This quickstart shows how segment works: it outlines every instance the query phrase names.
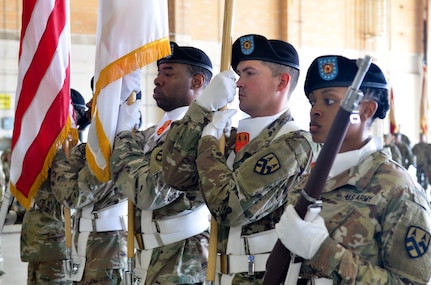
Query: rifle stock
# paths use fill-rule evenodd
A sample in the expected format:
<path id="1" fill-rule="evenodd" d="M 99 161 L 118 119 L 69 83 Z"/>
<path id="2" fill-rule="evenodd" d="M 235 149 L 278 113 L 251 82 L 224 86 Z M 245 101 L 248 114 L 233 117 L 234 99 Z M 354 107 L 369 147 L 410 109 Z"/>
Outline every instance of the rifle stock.
<path id="1" fill-rule="evenodd" d="M 314 199 L 319 199 L 334 161 L 343 141 L 350 122 L 350 116 L 356 109 L 359 103 L 362 98 L 362 94 L 358 91 L 371 63 L 371 56 L 365 56 L 361 61 L 357 72 L 352 84 L 348 90 L 345 98 L 341 104 L 327 136 L 325 142 L 317 159 L 314 167 L 311 172 L 304 189 L 308 196 Z M 291 259 L 291 252 L 284 246 L 280 240 L 277 241 L 267 261 L 266 267 L 266 271 L 263 284 L 267 285 L 282 284 L 286 277 Z M 309 206 L 313 203 L 301 195 L 295 205 L 295 209 L 300 217 L 304 218 L 307 212 Z"/>

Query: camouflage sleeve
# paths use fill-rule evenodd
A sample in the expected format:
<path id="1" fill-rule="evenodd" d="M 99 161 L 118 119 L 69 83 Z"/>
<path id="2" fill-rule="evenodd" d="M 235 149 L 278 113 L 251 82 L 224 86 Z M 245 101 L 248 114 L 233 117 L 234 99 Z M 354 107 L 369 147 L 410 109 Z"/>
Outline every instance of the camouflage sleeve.
<path id="1" fill-rule="evenodd" d="M 173 123 L 163 147 L 163 174 L 166 182 L 177 189 L 185 191 L 189 189 L 196 189 L 198 182 L 198 174 L 195 161 L 197 153 L 198 142 L 201 136 L 202 130 L 205 125 L 212 120 L 212 113 L 206 110 L 193 102 L 190 106 L 186 114 L 182 120 Z"/>
<path id="2" fill-rule="evenodd" d="M 307 133 L 301 131 L 282 135 L 267 147 L 259 149 L 239 166 L 232 170 L 226 165 L 226 160 L 219 150 L 219 142 L 211 137 L 203 137 L 199 144 L 197 162 L 202 189 L 209 208 L 220 224 L 227 226 L 237 226 L 251 223 L 258 220 L 272 212 L 286 202 L 288 189 L 294 186 L 303 171 L 308 169 L 314 151 L 317 151 L 317 145 L 311 142 L 311 136 Z"/>
<path id="3" fill-rule="evenodd" d="M 70 150 L 70 153 L 67 157 L 65 153 L 61 148 L 54 157 L 51 169 L 51 184 L 52 190 L 57 199 L 67 207 L 74 208 L 81 208 L 103 197 L 106 193 L 100 190 L 106 188 L 91 172 L 87 165 L 85 155 L 85 144 L 80 144 Z"/>
<path id="4" fill-rule="evenodd" d="M 431 216 L 429 204 L 424 198 L 418 197 L 421 195 L 412 194 L 410 189 L 392 189 L 396 193 L 389 203 L 386 209 L 380 225 L 374 225 L 381 228 L 381 233 L 377 236 L 379 248 L 374 251 L 381 263 L 377 265 L 362 257 L 356 252 L 346 248 L 330 237 L 322 244 L 317 253 L 309 262 L 312 267 L 332 277 L 337 276 L 339 284 L 349 283 L 354 279 L 356 283 L 365 284 L 426 284 L 431 275 L 431 253 L 429 247 L 431 224 Z M 361 220 L 345 221 L 345 227 L 343 231 L 347 238 L 349 231 L 349 225 L 356 228 L 360 227 Z M 362 242 L 358 238 L 357 243 Z M 358 243 L 356 246 L 361 247 Z"/>
<path id="5" fill-rule="evenodd" d="M 149 154 L 144 152 L 145 143 L 154 131 L 154 127 L 144 131 L 135 133 L 129 132 L 122 132 L 117 135 L 115 139 L 114 146 L 110 161 L 110 166 L 111 176 L 117 188 L 121 191 L 142 210 L 152 210 L 157 209 L 169 204 L 174 200 L 178 198 L 181 192 L 172 188 L 164 182 L 162 175 L 161 159 L 162 153 L 162 146 L 154 148 Z"/>

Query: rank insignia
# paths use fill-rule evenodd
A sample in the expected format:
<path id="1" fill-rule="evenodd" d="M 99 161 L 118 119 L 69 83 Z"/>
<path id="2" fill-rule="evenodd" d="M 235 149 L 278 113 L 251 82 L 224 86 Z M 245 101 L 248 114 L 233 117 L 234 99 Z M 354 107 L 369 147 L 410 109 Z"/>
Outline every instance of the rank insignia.
<path id="1" fill-rule="evenodd" d="M 171 54 L 165 57 L 167 59 L 171 58 L 174 53 L 174 45 L 172 42 L 170 45 L 171 50 Z"/>
<path id="2" fill-rule="evenodd" d="M 332 80 L 337 76 L 338 72 L 338 65 L 337 58 L 335 57 L 326 57 L 318 59 L 318 64 L 320 77 L 324 80 L 328 81 Z"/>
<path id="3" fill-rule="evenodd" d="M 405 246 L 408 253 L 411 258 L 417 258 L 423 256 L 427 251 L 429 247 L 430 239 L 430 233 L 421 228 L 414 226 L 410 226 L 407 232 L 405 239 Z"/>
<path id="4" fill-rule="evenodd" d="M 240 42 L 241 52 L 245 55 L 249 55 L 253 52 L 255 47 L 254 38 L 251 34 L 250 36 L 247 36 L 240 38 Z"/>
<path id="5" fill-rule="evenodd" d="M 268 175 L 273 173 L 277 171 L 281 167 L 280 163 L 278 159 L 273 153 L 269 153 L 258 160 L 256 164 L 255 163 L 254 171 L 259 174 L 264 175 Z"/>
<path id="6" fill-rule="evenodd" d="M 243 147 L 248 143 L 250 139 L 249 137 L 249 133 L 247 132 L 239 132 L 241 133 L 237 133 L 236 138 L 235 148 L 235 152 L 238 153 L 242 148 Z"/>
<path id="7" fill-rule="evenodd" d="M 160 136 L 166 129 L 167 128 L 169 127 L 171 122 L 173 121 L 171 120 L 167 120 L 157 131 L 157 135 L 159 135 Z"/>
<path id="8" fill-rule="evenodd" d="M 155 157 L 156 160 L 158 161 L 162 161 L 162 149 L 158 152 L 157 153 Z"/>

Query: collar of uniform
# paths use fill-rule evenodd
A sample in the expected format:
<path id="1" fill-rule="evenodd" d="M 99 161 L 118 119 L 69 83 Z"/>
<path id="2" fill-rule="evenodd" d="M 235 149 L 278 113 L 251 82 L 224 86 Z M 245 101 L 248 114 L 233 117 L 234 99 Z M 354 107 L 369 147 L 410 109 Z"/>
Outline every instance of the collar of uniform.
<path id="1" fill-rule="evenodd" d="M 285 112 L 288 110 L 286 109 L 285 109 L 280 112 L 274 115 L 261 117 L 252 118 L 250 117 L 240 120 L 238 124 L 237 133 L 238 134 L 242 132 L 246 132 L 249 133 L 249 139 L 250 141 L 259 135 L 260 132 L 267 126 L 273 122 Z"/>
<path id="2" fill-rule="evenodd" d="M 357 165 L 361 162 L 368 156 L 372 153 L 375 152 L 383 147 L 383 141 L 378 138 L 373 138 L 365 145 L 361 148 L 356 150 L 346 152 L 337 154 L 330 172 L 328 177 L 333 177 L 350 168 Z"/>

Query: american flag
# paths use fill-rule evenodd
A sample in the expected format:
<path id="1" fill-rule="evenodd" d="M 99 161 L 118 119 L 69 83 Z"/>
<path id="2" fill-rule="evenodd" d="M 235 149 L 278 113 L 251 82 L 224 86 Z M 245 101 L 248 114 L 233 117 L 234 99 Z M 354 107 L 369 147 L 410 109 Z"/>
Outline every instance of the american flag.
<path id="1" fill-rule="evenodd" d="M 28 208 L 33 198 L 41 184 L 47 177 L 52 160 L 58 148 L 68 136 L 72 123 L 69 115 L 70 97 L 70 39 L 69 0 L 24 0 L 23 5 L 18 68 L 18 81 L 16 94 L 14 127 L 12 137 L 12 150 L 10 176 L 10 186 L 11 192 L 24 207 Z"/>

